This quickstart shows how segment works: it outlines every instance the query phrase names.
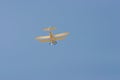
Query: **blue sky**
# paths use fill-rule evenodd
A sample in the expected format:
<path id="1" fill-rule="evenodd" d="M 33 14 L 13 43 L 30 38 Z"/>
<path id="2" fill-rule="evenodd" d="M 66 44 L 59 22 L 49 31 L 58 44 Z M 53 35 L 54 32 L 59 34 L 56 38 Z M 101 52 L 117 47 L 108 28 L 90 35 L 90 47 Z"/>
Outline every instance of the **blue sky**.
<path id="1" fill-rule="evenodd" d="M 0 0 L 0 37 L 1 35 L 0 42 L 0 80 L 120 80 L 120 42 L 120 9 L 119 11 L 120 5 L 120 0 Z M 35 41 L 35 37 L 41 35 L 46 35 L 49 34 L 41 30 L 43 28 L 50 26 L 56 26 L 57 30 L 53 33 L 58 33 L 67 31 L 71 34 L 63 41 L 58 41 L 58 44 L 50 47 L 48 43 L 41 43 L 36 40 Z"/>

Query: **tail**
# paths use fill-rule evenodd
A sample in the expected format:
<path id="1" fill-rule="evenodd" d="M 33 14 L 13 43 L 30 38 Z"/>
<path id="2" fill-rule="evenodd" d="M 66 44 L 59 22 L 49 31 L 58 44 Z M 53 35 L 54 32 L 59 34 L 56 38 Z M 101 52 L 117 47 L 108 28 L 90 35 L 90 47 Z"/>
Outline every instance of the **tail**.
<path id="1" fill-rule="evenodd" d="M 51 31 L 56 30 L 56 27 L 50 27 L 46 28 L 43 28 L 44 31 Z"/>

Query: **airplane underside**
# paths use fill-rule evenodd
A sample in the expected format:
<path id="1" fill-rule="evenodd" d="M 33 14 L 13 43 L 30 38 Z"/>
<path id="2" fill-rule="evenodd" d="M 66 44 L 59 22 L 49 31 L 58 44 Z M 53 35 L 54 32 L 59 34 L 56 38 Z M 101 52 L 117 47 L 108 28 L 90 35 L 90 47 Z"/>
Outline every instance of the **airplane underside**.
<path id="1" fill-rule="evenodd" d="M 51 45 L 56 45 L 57 43 L 57 41 L 53 41 L 53 42 L 48 43 Z"/>
<path id="2" fill-rule="evenodd" d="M 45 36 L 40 36 L 36 37 L 37 40 L 44 43 L 45 42 L 49 42 L 50 45 L 56 45 L 58 40 L 64 40 L 69 33 L 70 32 L 65 32 L 57 34 L 53 34 L 51 31 L 55 30 L 57 28 L 53 27 L 48 27 L 50 28 L 45 28 L 42 30 L 50 32 L 49 33 L 49 35 Z"/>

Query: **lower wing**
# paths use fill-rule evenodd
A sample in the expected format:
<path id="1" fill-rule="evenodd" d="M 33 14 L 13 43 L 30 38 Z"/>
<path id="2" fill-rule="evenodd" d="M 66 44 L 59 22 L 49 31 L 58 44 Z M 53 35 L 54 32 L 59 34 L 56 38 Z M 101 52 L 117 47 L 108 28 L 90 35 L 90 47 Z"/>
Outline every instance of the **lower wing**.
<path id="1" fill-rule="evenodd" d="M 65 38 L 69 33 L 67 32 L 63 32 L 65 33 L 55 34 L 54 36 L 55 40 L 64 40 Z M 36 37 L 37 40 L 41 42 L 51 42 L 50 36 L 40 36 Z"/>
<path id="2" fill-rule="evenodd" d="M 40 36 L 36 37 L 37 40 L 41 42 L 50 42 L 50 36 Z"/>
<path id="3" fill-rule="evenodd" d="M 65 33 L 55 34 L 54 36 L 56 41 L 57 40 L 64 40 L 65 38 L 69 33 L 67 32 L 63 32 Z"/>

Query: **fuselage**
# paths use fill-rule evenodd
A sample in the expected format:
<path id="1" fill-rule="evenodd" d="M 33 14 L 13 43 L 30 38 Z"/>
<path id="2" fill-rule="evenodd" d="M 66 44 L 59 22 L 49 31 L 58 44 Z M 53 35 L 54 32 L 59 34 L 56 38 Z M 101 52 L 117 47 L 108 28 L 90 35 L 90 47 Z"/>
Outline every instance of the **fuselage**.
<path id="1" fill-rule="evenodd" d="M 49 32 L 50 40 L 51 45 L 53 45 L 57 44 L 57 41 L 56 41 L 54 36 L 52 32 Z"/>

